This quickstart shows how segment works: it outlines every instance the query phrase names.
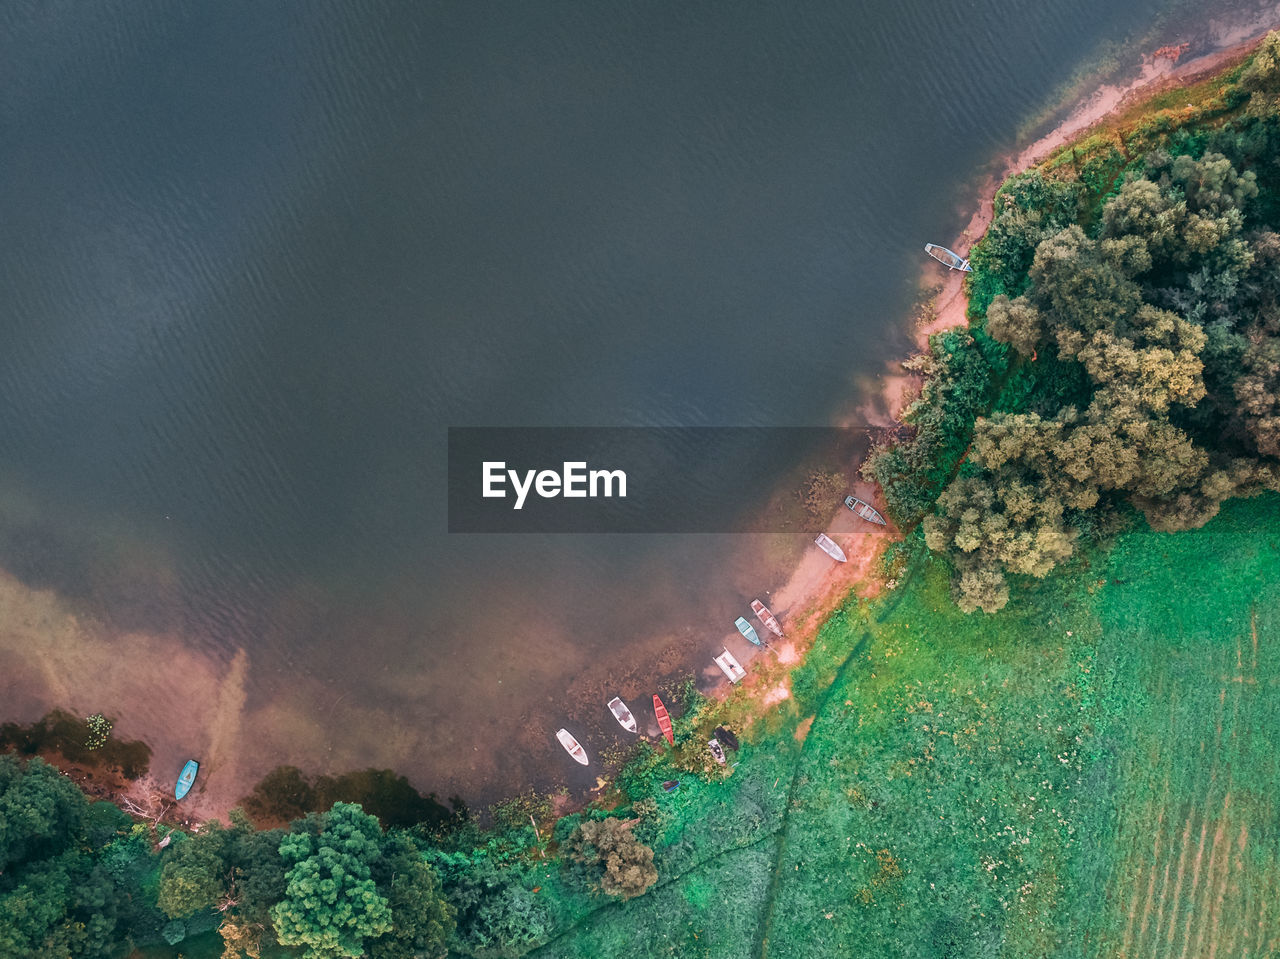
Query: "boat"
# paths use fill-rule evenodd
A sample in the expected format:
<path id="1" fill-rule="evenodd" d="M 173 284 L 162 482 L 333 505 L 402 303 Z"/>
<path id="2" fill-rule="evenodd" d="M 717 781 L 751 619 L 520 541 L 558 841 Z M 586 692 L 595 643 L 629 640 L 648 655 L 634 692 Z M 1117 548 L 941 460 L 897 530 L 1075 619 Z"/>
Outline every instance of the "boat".
<path id="1" fill-rule="evenodd" d="M 199 763 L 194 760 L 188 760 L 182 769 L 177 781 L 175 789 L 175 796 L 177 800 L 181 800 L 187 795 L 197 776 L 199 768 Z"/>
<path id="2" fill-rule="evenodd" d="M 754 645 L 758 646 L 762 645 L 761 641 L 753 626 L 744 617 L 738 617 L 735 621 L 735 625 L 739 632 L 750 642 Z"/>
<path id="3" fill-rule="evenodd" d="M 864 501 L 849 494 L 844 500 L 844 505 L 863 519 L 878 525 L 887 526 L 885 519 L 877 510 Z"/>
<path id="4" fill-rule="evenodd" d="M 637 723 L 633 715 L 625 703 L 619 697 L 615 697 L 609 701 L 608 706 L 615 718 L 623 728 L 630 732 L 636 733 L 638 729 Z"/>
<path id="5" fill-rule="evenodd" d="M 951 269 L 963 272 L 973 272 L 969 260 L 961 257 L 947 248 L 926 242 L 925 250 L 930 256 Z"/>
<path id="6" fill-rule="evenodd" d="M 714 732 L 716 739 L 729 748 L 735 750 L 739 749 L 739 741 L 734 733 L 722 726 L 717 726 Z"/>
<path id="7" fill-rule="evenodd" d="M 659 696 L 656 693 L 653 697 L 654 712 L 663 735 L 666 738 L 670 745 L 674 746 L 674 740 L 673 727 L 667 710 Z"/>
<path id="8" fill-rule="evenodd" d="M 708 748 L 719 765 L 725 765 L 726 761 L 725 755 L 720 743 L 717 739 L 713 738 L 708 742 Z"/>
<path id="9" fill-rule="evenodd" d="M 679 789 L 680 784 L 679 781 L 670 780 L 672 781 L 664 781 L 662 785 L 664 790 L 669 793 L 673 792 Z"/>
<path id="10" fill-rule="evenodd" d="M 583 765 L 588 765 L 589 761 L 588 757 L 584 749 L 566 729 L 562 728 L 557 731 L 556 736 L 560 743 L 571 756 L 574 760 Z"/>
<path id="11" fill-rule="evenodd" d="M 777 620 L 767 606 L 757 599 L 752 601 L 751 606 L 752 611 L 767 629 L 779 637 L 783 637 L 783 632 Z"/>
<path id="12" fill-rule="evenodd" d="M 815 540 L 815 544 L 825 551 L 826 553 L 839 562 L 847 562 L 847 557 L 838 544 L 825 534 L 819 534 Z"/>
<path id="13" fill-rule="evenodd" d="M 731 683 L 736 683 L 746 675 L 746 671 L 726 647 L 722 654 L 713 657 L 714 662 L 725 674 Z"/>

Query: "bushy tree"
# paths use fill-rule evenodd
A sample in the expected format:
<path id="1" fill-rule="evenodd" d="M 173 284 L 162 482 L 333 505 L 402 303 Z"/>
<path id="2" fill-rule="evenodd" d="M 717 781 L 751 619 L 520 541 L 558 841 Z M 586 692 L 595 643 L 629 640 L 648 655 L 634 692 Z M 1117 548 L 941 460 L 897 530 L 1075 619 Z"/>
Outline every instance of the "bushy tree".
<path id="1" fill-rule="evenodd" d="M 581 823 L 565 844 L 565 852 L 574 861 L 588 866 L 597 867 L 596 878 L 600 889 L 607 894 L 629 899 L 642 894 L 658 880 L 658 874 L 653 862 L 653 849 L 637 841 L 632 829 L 640 820 L 607 819 L 588 820 Z"/>
<path id="2" fill-rule="evenodd" d="M 0 871 L 6 871 L 29 860 L 47 858 L 77 843 L 82 837 L 86 823 L 89 803 L 76 785 L 54 768 L 38 758 L 24 762 L 11 755 L 0 755 Z"/>
<path id="3" fill-rule="evenodd" d="M 531 890 L 539 883 L 531 879 L 522 860 L 510 861 L 494 843 L 468 850 L 448 851 L 437 849 L 425 850 L 426 857 L 440 877 L 444 893 L 455 914 L 455 930 L 450 942 L 452 950 L 479 959 L 515 959 L 546 943 L 553 929 L 553 919 L 543 898 Z"/>
<path id="4" fill-rule="evenodd" d="M 305 959 L 333 959 L 364 956 L 367 942 L 392 930 L 390 907 L 371 877 L 371 867 L 381 854 L 381 830 L 377 820 L 353 804 L 339 803 L 323 816 L 320 834 L 293 832 L 282 838 L 278 852 L 290 865 L 284 899 L 270 910 L 278 939 L 284 945 L 301 947 Z"/>
<path id="5" fill-rule="evenodd" d="M 225 893 L 230 875 L 230 868 L 226 861 L 226 834 L 217 821 L 207 824 L 201 832 L 191 837 L 180 834 L 172 846 L 162 869 L 158 897 L 158 907 L 172 919 L 178 919 L 203 910 L 213 909 Z"/>
<path id="6" fill-rule="evenodd" d="M 376 872 L 379 888 L 385 890 L 391 912 L 392 929 L 369 944 L 369 959 L 435 959 L 447 955 L 447 941 L 454 928 L 454 911 L 443 895 L 438 876 L 416 846 L 404 834 L 390 834 Z"/>

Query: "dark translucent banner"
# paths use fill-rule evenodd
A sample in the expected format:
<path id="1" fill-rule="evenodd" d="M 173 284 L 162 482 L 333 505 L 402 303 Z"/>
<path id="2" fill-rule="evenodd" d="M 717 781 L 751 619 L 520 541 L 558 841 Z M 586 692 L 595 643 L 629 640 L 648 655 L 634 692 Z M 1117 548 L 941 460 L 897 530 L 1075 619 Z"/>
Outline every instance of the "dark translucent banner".
<path id="1" fill-rule="evenodd" d="M 721 533 L 819 531 L 825 528 L 851 483 L 869 444 L 864 430 L 829 428 L 729 428 L 450 428 L 448 437 L 449 531 L 453 533 Z"/>

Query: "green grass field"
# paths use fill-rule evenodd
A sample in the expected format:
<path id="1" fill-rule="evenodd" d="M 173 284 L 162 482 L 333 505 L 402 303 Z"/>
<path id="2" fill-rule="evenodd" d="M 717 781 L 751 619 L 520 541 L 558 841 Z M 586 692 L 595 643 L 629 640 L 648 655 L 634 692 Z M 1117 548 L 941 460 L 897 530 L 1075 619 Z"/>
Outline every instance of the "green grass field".
<path id="1" fill-rule="evenodd" d="M 1176 534 L 1128 532 L 1111 548 L 1025 590 L 1001 614 L 964 616 L 949 601 L 946 569 L 923 558 L 906 584 L 878 604 L 851 603 L 830 619 L 794 683 L 802 710 L 748 750 L 735 776 L 672 815 L 656 845 L 662 883 L 643 898 L 594 910 L 536 956 L 879 957 L 1263 957 L 1275 954 L 1280 933 L 1280 861 L 1275 794 L 1280 778 L 1272 731 L 1280 727 L 1280 497 L 1231 504 L 1203 530 Z M 801 750 L 791 737 L 795 718 L 817 712 Z"/>

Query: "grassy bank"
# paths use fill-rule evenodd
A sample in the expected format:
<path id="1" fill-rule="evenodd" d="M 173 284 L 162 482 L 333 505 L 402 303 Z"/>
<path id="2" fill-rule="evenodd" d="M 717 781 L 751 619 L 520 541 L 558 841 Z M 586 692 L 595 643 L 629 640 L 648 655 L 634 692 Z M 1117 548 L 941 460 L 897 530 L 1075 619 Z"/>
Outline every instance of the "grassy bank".
<path id="1" fill-rule="evenodd" d="M 1230 504 L 1205 529 L 1177 534 L 1130 531 L 1106 554 L 1092 554 L 994 616 L 965 616 L 949 600 L 946 568 L 927 560 L 898 592 L 872 605 L 852 603 L 833 617 L 818 640 L 829 662 L 847 656 L 822 698 L 802 748 L 796 750 L 792 726 L 781 727 L 753 747 L 714 805 L 680 811 L 677 825 L 655 844 L 666 855 L 702 846 L 683 871 L 669 858 L 662 885 L 642 898 L 602 908 L 534 955 L 541 957 L 615 956 L 1155 956 L 1266 955 L 1280 929 L 1280 911 L 1271 906 L 1280 872 L 1274 795 L 1280 772 L 1268 735 L 1280 719 L 1280 497 Z M 740 843 L 720 842 L 732 822 L 756 816 L 761 826 Z M 791 769 L 777 784 L 759 770 Z"/>

